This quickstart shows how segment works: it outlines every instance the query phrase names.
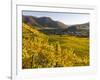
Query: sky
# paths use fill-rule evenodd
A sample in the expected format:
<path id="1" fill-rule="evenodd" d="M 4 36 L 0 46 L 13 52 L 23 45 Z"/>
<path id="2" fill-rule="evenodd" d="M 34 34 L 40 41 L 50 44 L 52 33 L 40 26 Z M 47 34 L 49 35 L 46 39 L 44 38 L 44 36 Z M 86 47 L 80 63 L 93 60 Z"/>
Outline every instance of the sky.
<path id="1" fill-rule="evenodd" d="M 49 17 L 56 21 L 58 21 L 62 22 L 67 25 L 71 25 L 78 24 L 86 23 L 90 21 L 89 18 L 89 14 L 83 13 L 75 13 L 61 12 L 48 12 L 44 11 L 46 12 L 42 11 L 24 11 L 23 10 L 22 15 L 32 16 L 39 17 Z"/>

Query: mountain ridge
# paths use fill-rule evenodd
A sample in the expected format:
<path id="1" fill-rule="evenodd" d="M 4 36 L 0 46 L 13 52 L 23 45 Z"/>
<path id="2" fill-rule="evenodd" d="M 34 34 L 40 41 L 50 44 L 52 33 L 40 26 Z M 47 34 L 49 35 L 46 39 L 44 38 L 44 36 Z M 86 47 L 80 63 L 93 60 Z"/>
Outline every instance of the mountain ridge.
<path id="1" fill-rule="evenodd" d="M 56 21 L 49 17 L 40 17 L 28 16 L 24 16 L 23 14 L 22 19 L 23 22 L 28 24 L 34 26 L 34 25 L 39 27 L 40 28 L 48 27 L 49 28 L 62 28 L 60 29 L 66 28 L 69 26 L 59 21 Z"/>
<path id="2" fill-rule="evenodd" d="M 60 35 L 64 34 L 68 34 L 71 35 L 80 36 L 89 37 L 89 22 L 80 24 L 70 25 L 71 26 L 66 25 L 62 22 L 53 20 L 52 18 L 48 17 L 40 17 L 28 16 L 24 16 L 23 14 L 22 18 L 22 22 L 27 24 L 33 27 L 34 29 L 34 27 L 40 31 L 48 35 L 49 33 L 49 35 L 52 34 L 62 34 Z"/>

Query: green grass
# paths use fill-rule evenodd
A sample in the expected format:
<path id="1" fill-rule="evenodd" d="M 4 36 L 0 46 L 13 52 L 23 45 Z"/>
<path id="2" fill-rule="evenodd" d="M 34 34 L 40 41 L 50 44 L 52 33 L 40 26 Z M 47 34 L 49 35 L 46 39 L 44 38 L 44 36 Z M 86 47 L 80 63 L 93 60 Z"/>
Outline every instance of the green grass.
<path id="1" fill-rule="evenodd" d="M 73 50 L 79 53 L 77 54 L 82 54 L 82 55 L 86 53 L 88 54 L 89 52 L 88 53 L 89 49 L 89 39 L 87 38 L 82 38 L 73 36 L 65 35 L 49 35 L 49 41 L 51 44 L 57 42 L 59 42 L 62 48 L 66 48 L 71 49 L 69 48 L 75 49 Z"/>

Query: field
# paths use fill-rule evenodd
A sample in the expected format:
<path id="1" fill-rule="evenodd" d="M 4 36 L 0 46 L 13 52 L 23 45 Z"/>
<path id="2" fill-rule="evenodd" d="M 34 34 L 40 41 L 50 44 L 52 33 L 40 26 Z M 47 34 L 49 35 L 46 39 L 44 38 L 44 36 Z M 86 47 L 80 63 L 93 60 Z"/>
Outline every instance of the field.
<path id="1" fill-rule="evenodd" d="M 36 26 L 32 27 L 24 23 L 23 24 L 22 29 L 23 27 L 22 34 L 22 60 L 23 58 L 22 63 L 22 67 L 23 69 L 38 68 L 44 68 L 61 67 L 70 67 L 74 66 L 72 67 L 79 66 L 89 66 L 89 38 L 84 37 L 80 37 L 68 35 L 59 35 L 55 34 L 47 35 L 42 32 L 38 31 L 36 28 Z"/>

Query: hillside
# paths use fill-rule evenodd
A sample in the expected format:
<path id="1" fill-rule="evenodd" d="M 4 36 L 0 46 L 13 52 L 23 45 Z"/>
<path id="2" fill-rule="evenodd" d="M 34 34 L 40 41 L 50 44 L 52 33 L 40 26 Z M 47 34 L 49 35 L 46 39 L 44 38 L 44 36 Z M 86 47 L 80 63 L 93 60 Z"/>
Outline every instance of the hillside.
<path id="1" fill-rule="evenodd" d="M 66 29 L 64 31 L 65 33 L 76 36 L 85 37 L 89 37 L 89 23 L 85 23 L 83 24 L 79 24 L 70 26 Z"/>
<path id="2" fill-rule="evenodd" d="M 89 37 L 89 23 L 79 24 L 72 25 L 70 26 L 69 24 L 69 26 L 59 21 L 55 21 L 49 17 L 41 17 L 27 16 L 22 16 L 22 21 L 27 24 L 31 26 L 35 26 L 33 27 L 44 33 L 45 34 L 49 35 L 52 34 L 63 34 L 61 35 L 66 34 L 82 37 Z"/>
<path id="3" fill-rule="evenodd" d="M 61 22 L 57 21 L 55 21 L 49 17 L 41 17 L 27 16 L 22 16 L 22 21 L 27 24 L 30 24 L 32 26 L 37 26 L 37 29 L 39 26 L 40 29 L 51 28 L 51 29 L 60 28 L 61 29 L 69 27 L 68 26 Z"/>
<path id="4" fill-rule="evenodd" d="M 44 34 L 44 33 L 40 31 L 36 28 L 38 26 L 32 26 L 28 24 L 24 23 L 23 22 L 22 29 L 22 67 L 23 69 L 40 68 L 47 68 L 58 67 L 62 67 L 79 66 L 88 66 L 89 64 L 89 39 L 87 38 L 82 38 L 74 36 L 66 35 L 56 35 L 54 34 L 50 35 Z"/>

